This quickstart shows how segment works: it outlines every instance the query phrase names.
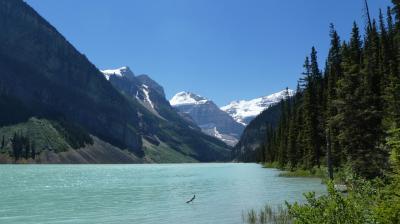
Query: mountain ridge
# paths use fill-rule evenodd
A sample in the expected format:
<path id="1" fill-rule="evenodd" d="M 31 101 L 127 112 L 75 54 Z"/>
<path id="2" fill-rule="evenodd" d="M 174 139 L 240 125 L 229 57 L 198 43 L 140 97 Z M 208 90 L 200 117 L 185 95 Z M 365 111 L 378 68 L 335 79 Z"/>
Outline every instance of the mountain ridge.
<path id="1" fill-rule="evenodd" d="M 187 137 L 196 133 L 198 139 L 202 139 L 205 136 L 196 125 L 180 116 L 177 111 L 173 108 L 165 97 L 164 88 L 147 75 L 142 75 L 136 76 L 127 65 L 118 69 L 114 69 L 102 70 L 105 77 L 109 76 L 109 82 L 126 97 L 130 100 L 135 101 L 141 104 L 156 117 L 162 119 L 160 123 L 165 123 L 164 129 L 157 128 L 151 131 L 150 135 L 146 135 L 145 138 L 148 143 L 147 146 L 155 145 L 158 147 L 164 143 L 172 140 L 170 134 L 168 135 L 163 134 L 165 128 L 179 132 L 178 136 L 183 136 L 185 132 Z M 201 149 L 197 146 L 192 144 L 190 148 L 195 149 L 197 148 L 198 153 L 201 153 Z M 218 140 L 211 140 L 211 137 L 206 137 L 213 142 Z M 174 145 L 175 139 L 170 144 Z M 160 140 L 160 135 L 164 136 Z M 112 71 L 111 76 L 109 71 Z"/>
<path id="2" fill-rule="evenodd" d="M 181 116 L 191 117 L 204 133 L 217 138 L 223 141 L 229 145 L 234 146 L 237 142 L 241 134 L 244 129 L 243 125 L 238 123 L 231 117 L 228 114 L 221 110 L 219 108 L 213 101 L 201 96 L 194 93 L 188 92 L 183 91 L 178 93 L 170 99 L 170 104 L 181 112 Z"/>
<path id="3" fill-rule="evenodd" d="M 257 116 L 272 105 L 279 103 L 281 100 L 294 95 L 295 91 L 290 89 L 286 89 L 281 91 L 268 95 L 248 100 L 239 100 L 233 101 L 229 104 L 225 106 L 221 107 L 221 110 L 225 111 L 231 116 L 238 122 L 244 125 L 247 125 Z"/>
<path id="4" fill-rule="evenodd" d="M 0 83 L 0 105 L 7 105 L 7 110 L 0 110 L 0 127 L 10 127 L 6 130 L 15 130 L 16 125 L 24 125 L 26 132 L 20 134 L 27 135 L 34 129 L 42 127 L 26 125 L 28 120 L 35 117 L 46 122 L 49 132 L 67 140 L 71 138 L 78 147 L 70 150 L 74 150 L 94 143 L 78 138 L 83 134 L 87 136 L 93 136 L 121 150 L 126 150 L 140 160 L 150 156 L 150 160 L 154 162 L 164 162 L 162 155 L 168 156 L 168 162 L 181 161 L 194 161 L 205 162 L 230 160 L 230 148 L 223 143 L 202 133 L 198 130 L 190 128 L 188 123 L 182 120 L 161 94 L 160 86 L 154 88 L 150 78 L 145 76 L 135 77 L 133 73 L 121 80 L 119 75 L 110 72 L 108 79 L 89 60 L 85 55 L 81 53 L 71 44 L 52 26 L 31 7 L 21 0 L 10 1 L 0 0 L 0 24 L 2 28 L 0 35 L 0 59 L 1 78 Z M 5 148 L 0 149 L 2 153 L 13 155 L 11 140 L 7 138 Z M 129 87 L 135 86 L 140 84 L 141 91 L 138 97 L 141 101 L 132 96 Z M 159 108 L 154 104 L 156 96 L 168 106 Z M 36 153 L 45 152 L 46 145 L 38 144 Z M 176 121 L 176 123 L 161 118 L 154 113 L 155 109 L 163 116 Z M 121 86 L 116 89 L 116 83 Z M 152 104 L 156 108 L 152 111 Z"/>

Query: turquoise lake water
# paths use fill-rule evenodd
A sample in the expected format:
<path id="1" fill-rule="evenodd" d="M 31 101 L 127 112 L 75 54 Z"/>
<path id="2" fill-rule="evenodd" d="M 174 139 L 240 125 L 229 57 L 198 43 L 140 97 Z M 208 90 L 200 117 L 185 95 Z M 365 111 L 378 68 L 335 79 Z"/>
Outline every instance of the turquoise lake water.
<path id="1" fill-rule="evenodd" d="M 325 187 L 321 184 L 321 180 L 309 178 L 288 178 L 278 177 L 279 171 L 272 169 L 264 169 L 258 164 L 169 164 L 166 165 L 0 165 L 0 223 L 19 223 L 23 224 L 38 223 L 44 224 L 65 223 L 71 224 L 80 223 L 105 223 L 172 224 L 176 223 L 185 224 L 231 224 L 242 223 L 241 212 L 253 208 L 260 208 L 267 203 L 273 205 L 283 204 L 285 200 L 292 202 L 305 200 L 301 193 L 312 191 L 320 193 L 325 192 Z M 196 198 L 192 204 L 184 203 L 195 194 Z"/>

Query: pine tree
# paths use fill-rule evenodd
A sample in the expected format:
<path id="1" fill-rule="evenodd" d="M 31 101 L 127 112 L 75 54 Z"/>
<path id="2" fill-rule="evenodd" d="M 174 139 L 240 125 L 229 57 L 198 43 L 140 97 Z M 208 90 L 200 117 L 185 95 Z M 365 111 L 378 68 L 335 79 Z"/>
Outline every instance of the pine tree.
<path id="1" fill-rule="evenodd" d="M 349 158 L 349 160 L 353 162 L 353 167 L 356 172 L 361 172 L 364 164 L 359 160 L 359 156 L 362 152 L 363 133 L 362 128 L 363 122 L 361 118 L 362 114 L 360 102 L 361 102 L 362 90 L 360 87 L 362 83 L 361 74 L 361 58 L 362 60 L 361 49 L 362 45 L 360 36 L 358 26 L 354 23 L 350 42 L 347 48 L 345 44 L 342 53 L 343 59 L 342 63 L 343 69 L 343 77 L 338 82 L 338 100 L 336 101 L 336 105 L 338 113 L 335 118 L 338 122 L 338 127 L 340 131 L 339 138 L 340 144 Z"/>
<path id="2" fill-rule="evenodd" d="M 397 25 L 400 25 L 400 0 L 392 0 L 393 6 L 394 4 L 393 10 L 395 14 Z"/>
<path id="3" fill-rule="evenodd" d="M 31 148 L 31 157 L 34 161 L 35 160 L 36 154 L 36 145 L 34 141 L 32 141 Z"/>
<path id="4" fill-rule="evenodd" d="M 5 146 L 5 137 L 3 134 L 1 144 L 1 148 L 2 150 Z"/>
<path id="5" fill-rule="evenodd" d="M 331 43 L 323 77 L 318 65 L 316 49 L 312 47 L 311 56 L 306 58 L 304 65 L 304 72 L 299 82 L 296 95 L 288 100 L 281 102 L 281 119 L 277 128 L 268 130 L 266 140 L 264 159 L 270 162 L 278 161 L 281 167 L 287 167 L 291 169 L 302 168 L 310 169 L 321 164 L 321 159 L 326 155 L 331 179 L 333 174 L 333 167 L 339 167 L 345 164 L 349 164 L 355 173 L 367 178 L 373 178 L 382 174 L 388 163 L 388 154 L 383 148 L 386 143 L 387 133 L 392 133 L 400 127 L 400 62 L 400 1 L 396 0 L 394 9 L 388 9 L 386 21 L 381 11 L 378 23 L 374 20 L 369 19 L 364 41 L 362 41 L 358 26 L 354 22 L 350 42 L 342 42 L 332 24 L 330 33 Z M 392 11 L 397 19 L 393 19 Z"/>
<path id="6" fill-rule="evenodd" d="M 30 139 L 28 137 L 24 137 L 24 141 L 25 155 L 25 159 L 28 159 L 30 157 L 31 153 L 31 146 Z"/>
<path id="7" fill-rule="evenodd" d="M 388 128 L 394 123 L 398 126 L 400 125 L 400 73 L 399 75 L 400 67 L 400 4 L 400 0 L 393 0 L 394 8 L 392 10 L 388 7 L 388 12 L 387 19 L 389 34 L 388 41 L 389 49 L 384 53 L 389 54 L 390 71 L 386 83 L 384 96 L 385 104 L 385 123 Z M 393 26 L 392 12 L 395 14 L 395 22 Z"/>
<path id="8" fill-rule="evenodd" d="M 22 145 L 21 136 L 16 133 L 15 132 L 11 141 L 12 143 L 12 147 L 14 159 L 16 161 L 18 161 L 21 155 L 22 149 Z"/>
<path id="9" fill-rule="evenodd" d="M 380 40 L 375 21 L 374 20 L 372 28 L 367 32 L 364 49 L 362 76 L 362 84 L 360 88 L 362 92 L 362 96 L 360 104 L 362 114 L 360 118 L 364 124 L 360 127 L 364 133 L 363 144 L 359 147 L 363 147 L 363 151 L 361 155 L 359 155 L 360 159 L 363 159 L 364 166 L 362 172 L 366 177 L 374 177 L 381 174 L 381 170 L 386 164 L 385 158 L 387 157 L 379 146 L 379 142 L 384 142 L 384 133 L 382 124 L 383 116 L 382 95 L 384 87 L 384 82 L 385 72 L 379 64 L 381 63 Z"/>
<path id="10" fill-rule="evenodd" d="M 339 137 L 341 145 L 345 150 L 352 164 L 354 171 L 363 176 L 372 178 L 380 174 L 381 162 L 381 153 L 377 147 L 381 134 L 380 123 L 381 125 L 380 101 L 379 99 L 380 93 L 379 52 L 379 40 L 377 34 L 375 23 L 373 23 L 372 27 L 367 30 L 367 35 L 365 43 L 364 54 L 362 52 L 362 45 L 358 27 L 354 23 L 352 35 L 346 54 L 343 57 L 343 65 L 344 71 L 343 78 L 339 80 L 338 93 L 339 91 L 339 99 L 337 102 L 338 115 L 336 117 L 339 122 L 339 128 L 341 131 Z"/>
<path id="11" fill-rule="evenodd" d="M 277 160 L 280 166 L 284 167 L 287 162 L 287 150 L 288 140 L 287 136 L 288 126 L 288 119 L 290 116 L 290 106 L 288 102 L 288 101 L 283 99 L 281 102 L 281 116 L 279 125 L 278 130 L 277 140 L 278 148 Z"/>
<path id="12" fill-rule="evenodd" d="M 342 67 L 342 48 L 340 38 L 332 23 L 330 29 L 331 45 L 328 56 L 326 69 L 327 89 L 327 93 L 326 128 L 326 140 L 328 144 L 329 141 L 329 148 L 327 144 L 327 149 L 329 151 L 330 157 L 328 163 L 332 162 L 332 166 L 339 166 L 339 165 L 343 159 L 343 153 L 339 144 L 338 136 L 339 134 L 338 125 L 334 118 L 337 114 L 337 110 L 335 106 L 335 102 L 337 99 L 337 84 L 338 80 L 342 78 L 343 74 Z"/>
<path id="13" fill-rule="evenodd" d="M 297 139 L 299 134 L 298 119 L 298 115 L 296 106 L 298 97 L 295 97 L 291 99 L 287 99 L 290 105 L 290 114 L 291 116 L 289 118 L 287 138 L 288 138 L 287 152 L 288 162 L 290 166 L 290 169 L 294 169 L 298 166 L 299 160 L 299 155 L 298 150 L 300 146 L 297 141 L 299 139 Z"/>
<path id="14" fill-rule="evenodd" d="M 303 161 L 303 165 L 307 168 L 311 168 L 314 164 L 313 163 L 313 150 L 314 152 L 312 138 L 313 133 L 312 120 L 312 116 L 309 111 L 312 111 L 312 103 L 315 102 L 314 95 L 313 95 L 311 86 L 312 86 L 311 66 L 310 64 L 309 57 L 306 57 L 303 67 L 304 68 L 303 77 L 301 80 L 301 85 L 304 90 L 303 109 L 304 107 L 304 127 L 303 131 L 305 135 L 303 152 L 305 157 Z"/>
<path id="15" fill-rule="evenodd" d="M 317 53 L 315 48 L 313 46 L 311 53 L 311 60 L 310 62 L 307 56 L 304 66 L 305 71 L 304 73 L 303 84 L 305 88 L 304 93 L 304 119 L 305 123 L 306 142 L 304 151 L 305 151 L 307 155 L 305 167 L 310 168 L 314 166 L 320 166 L 321 164 L 322 151 L 321 148 L 322 143 L 321 138 L 321 108 L 319 104 L 322 98 L 321 89 L 322 75 L 318 65 L 317 58 Z"/>

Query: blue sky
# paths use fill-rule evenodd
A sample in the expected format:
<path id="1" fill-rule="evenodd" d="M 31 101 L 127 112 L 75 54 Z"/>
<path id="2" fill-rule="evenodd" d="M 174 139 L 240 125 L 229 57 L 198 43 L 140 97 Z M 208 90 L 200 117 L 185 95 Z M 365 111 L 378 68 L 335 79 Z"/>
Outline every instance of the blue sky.
<path id="1" fill-rule="evenodd" d="M 25 0 L 62 33 L 77 49 L 86 55 L 100 69 L 114 68 L 128 65 L 137 74 L 148 74 L 155 80 L 164 86 L 168 98 L 180 91 L 191 91 L 212 99 L 221 106 L 238 99 L 249 99 L 276 92 L 287 87 L 294 88 L 301 73 L 305 55 L 309 53 L 312 46 L 316 46 L 319 53 L 320 63 L 323 64 L 329 47 L 329 23 L 334 23 L 343 39 L 347 39 L 350 33 L 353 20 L 364 25 L 363 0 L 201 0 L 46 0 Z M 370 0 L 370 10 L 375 18 L 379 9 L 390 5 L 390 0 Z"/>

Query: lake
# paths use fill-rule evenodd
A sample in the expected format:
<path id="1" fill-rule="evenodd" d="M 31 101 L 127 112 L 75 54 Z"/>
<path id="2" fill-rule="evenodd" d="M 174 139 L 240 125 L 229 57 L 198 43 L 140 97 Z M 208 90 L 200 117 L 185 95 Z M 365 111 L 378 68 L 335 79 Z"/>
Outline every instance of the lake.
<path id="1" fill-rule="evenodd" d="M 272 169 L 265 169 L 257 164 L 212 164 L 118 165 L 4 165 L 0 166 L 0 223 L 21 223 L 25 224 L 34 223 L 97 223 L 109 223 L 172 224 L 176 223 L 205 224 L 229 224 L 242 223 L 241 215 L 243 211 L 253 208 L 260 208 L 267 203 L 271 205 L 283 204 L 285 200 L 292 202 L 305 200 L 302 193 L 310 191 L 321 193 L 325 191 L 325 186 L 321 184 L 321 180 L 310 178 L 290 178 L 278 177 L 279 171 Z M 195 193 L 196 198 L 192 204 L 185 204 L 187 200 L 191 199 Z"/>

